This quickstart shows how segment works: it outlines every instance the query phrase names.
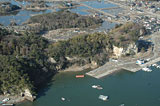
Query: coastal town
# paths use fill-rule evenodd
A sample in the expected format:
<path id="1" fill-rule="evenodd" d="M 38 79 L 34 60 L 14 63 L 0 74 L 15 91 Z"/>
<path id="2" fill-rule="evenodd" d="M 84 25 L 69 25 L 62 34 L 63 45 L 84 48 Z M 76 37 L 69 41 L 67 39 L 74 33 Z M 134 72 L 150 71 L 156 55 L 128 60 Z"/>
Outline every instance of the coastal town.
<path id="1" fill-rule="evenodd" d="M 160 66 L 158 63 L 160 59 L 160 0 L 154 0 L 152 1 L 146 0 L 74 0 L 70 1 L 62 0 L 2 0 L 0 3 L 0 62 L 0 69 L 1 73 L 0 80 L 0 106 L 12 106 L 18 103 L 20 103 L 26 100 L 33 101 L 37 98 L 37 92 L 39 92 L 39 88 L 44 87 L 43 83 L 49 82 L 57 73 L 70 72 L 83 72 L 83 74 L 77 74 L 76 79 L 82 79 L 86 77 L 92 77 L 100 80 L 107 76 L 109 76 L 122 70 L 133 73 L 141 71 L 148 72 L 154 72 L 152 69 L 160 70 Z M 110 96 L 97 93 L 99 94 L 97 98 L 103 101 L 110 101 Z M 101 85 L 97 84 L 90 85 L 93 89 L 98 89 L 100 92 L 104 90 Z M 62 96 L 60 98 L 61 102 L 70 102 L 70 100 Z M 124 102 L 120 102 L 118 106 L 124 106 Z M 13 82 L 13 85 L 8 84 Z M 89 70 L 90 71 L 84 71 L 82 70 Z M 18 95 L 14 96 L 17 92 Z M 29 71 L 33 69 L 33 72 Z"/>

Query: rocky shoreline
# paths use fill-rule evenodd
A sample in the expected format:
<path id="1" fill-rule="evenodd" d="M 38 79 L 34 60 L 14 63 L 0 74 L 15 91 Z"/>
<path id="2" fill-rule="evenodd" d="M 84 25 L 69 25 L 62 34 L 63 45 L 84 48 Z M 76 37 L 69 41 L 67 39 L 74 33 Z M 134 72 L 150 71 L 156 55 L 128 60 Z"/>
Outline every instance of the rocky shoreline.
<path id="1" fill-rule="evenodd" d="M 24 101 L 27 100 L 25 97 L 17 96 L 12 96 L 4 95 L 0 95 L 0 101 L 1 101 L 6 98 L 7 98 L 11 99 L 5 104 L 16 104 Z"/>
<path id="2" fill-rule="evenodd" d="M 93 69 L 97 68 L 97 65 L 90 64 L 82 65 L 84 66 L 79 66 L 75 64 L 63 70 L 58 71 L 61 72 L 75 72 L 82 71 L 88 69 Z"/>

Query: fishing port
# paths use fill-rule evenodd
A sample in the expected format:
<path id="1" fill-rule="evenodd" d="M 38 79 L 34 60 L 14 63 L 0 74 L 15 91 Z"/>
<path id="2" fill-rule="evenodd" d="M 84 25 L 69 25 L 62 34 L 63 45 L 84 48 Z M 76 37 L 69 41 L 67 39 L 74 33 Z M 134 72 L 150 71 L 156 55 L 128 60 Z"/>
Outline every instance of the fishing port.
<path id="1" fill-rule="evenodd" d="M 160 64 L 160 1 L 159 0 L 151 2 L 152 1 L 126 0 L 74 0 L 70 1 L 66 0 L 1 0 L 0 3 L 0 82 L 0 106 L 84 106 L 160 106 L 160 96 L 159 92 L 160 86 L 159 84 Z"/>

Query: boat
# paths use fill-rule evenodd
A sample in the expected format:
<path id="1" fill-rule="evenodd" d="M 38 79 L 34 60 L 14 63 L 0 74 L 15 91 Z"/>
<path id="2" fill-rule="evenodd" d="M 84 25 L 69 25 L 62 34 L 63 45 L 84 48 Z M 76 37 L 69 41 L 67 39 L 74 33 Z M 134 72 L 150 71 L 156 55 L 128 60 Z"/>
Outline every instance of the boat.
<path id="1" fill-rule="evenodd" d="M 124 104 L 120 104 L 119 106 L 124 106 Z"/>
<path id="2" fill-rule="evenodd" d="M 104 101 L 106 101 L 110 98 L 107 96 L 103 95 L 99 95 L 99 97 L 98 98 Z"/>
<path id="3" fill-rule="evenodd" d="M 97 88 L 97 85 L 92 85 L 92 88 Z"/>
<path id="4" fill-rule="evenodd" d="M 100 85 L 92 85 L 92 88 L 95 88 L 100 90 L 103 89 Z"/>
<path id="5" fill-rule="evenodd" d="M 63 101 L 65 101 L 65 98 L 63 97 L 60 99 Z"/>
<path id="6" fill-rule="evenodd" d="M 76 75 L 76 78 L 83 78 L 85 76 L 83 75 Z"/>
<path id="7" fill-rule="evenodd" d="M 155 67 L 159 66 L 156 64 L 152 64 L 152 66 L 157 66 Z"/>
<path id="8" fill-rule="evenodd" d="M 11 99 L 8 98 L 6 98 L 2 100 L 3 103 L 9 101 Z"/>
<path id="9" fill-rule="evenodd" d="M 97 86 L 98 91 L 99 90 L 103 89 L 101 86 Z"/>
<path id="10" fill-rule="evenodd" d="M 152 70 L 146 67 L 141 69 L 144 71 L 147 72 L 152 72 Z"/>
<path id="11" fill-rule="evenodd" d="M 157 67 L 156 65 L 156 68 L 160 68 L 159 64 Z"/>
<path id="12" fill-rule="evenodd" d="M 2 106 L 13 106 L 15 104 L 2 104 Z"/>

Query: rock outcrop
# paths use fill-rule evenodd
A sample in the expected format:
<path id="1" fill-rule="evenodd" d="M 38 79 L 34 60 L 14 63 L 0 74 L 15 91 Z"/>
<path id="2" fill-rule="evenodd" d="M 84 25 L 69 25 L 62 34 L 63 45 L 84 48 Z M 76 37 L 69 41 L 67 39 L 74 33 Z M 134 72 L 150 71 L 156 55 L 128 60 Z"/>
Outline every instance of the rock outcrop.
<path id="1" fill-rule="evenodd" d="M 29 89 L 25 89 L 24 91 L 25 92 L 21 94 L 28 100 L 33 101 L 36 99 L 36 96 L 32 95 L 32 94 Z"/>
<path id="2" fill-rule="evenodd" d="M 137 53 L 138 51 L 138 46 L 137 48 L 136 44 L 132 44 L 134 43 L 130 44 L 126 47 L 121 47 L 113 46 L 113 53 L 115 58 L 118 58 L 122 56 L 123 55 L 133 55 Z"/>

